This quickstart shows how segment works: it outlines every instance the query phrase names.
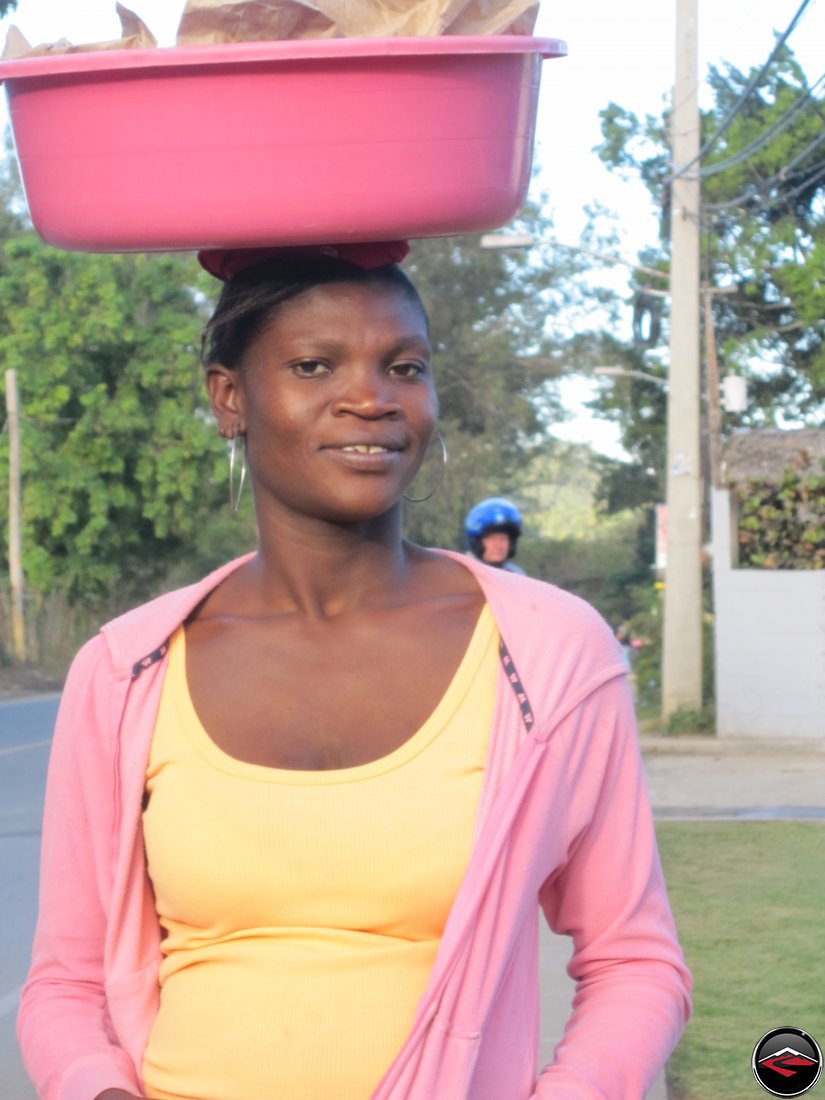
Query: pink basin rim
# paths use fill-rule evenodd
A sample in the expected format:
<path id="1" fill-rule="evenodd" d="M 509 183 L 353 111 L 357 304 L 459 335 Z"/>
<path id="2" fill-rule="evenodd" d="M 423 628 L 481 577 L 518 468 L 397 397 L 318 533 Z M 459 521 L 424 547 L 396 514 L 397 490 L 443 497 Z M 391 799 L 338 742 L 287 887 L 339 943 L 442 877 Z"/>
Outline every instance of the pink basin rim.
<path id="1" fill-rule="evenodd" d="M 468 36 L 314 39 L 193 46 L 82 52 L 0 61 L 0 82 L 74 74 L 94 74 L 136 69 L 151 70 L 197 66 L 235 65 L 239 63 L 423 56 L 454 56 L 472 54 L 538 54 L 545 58 L 564 57 L 567 53 L 566 45 L 562 40 L 511 35 L 507 36 Z"/>

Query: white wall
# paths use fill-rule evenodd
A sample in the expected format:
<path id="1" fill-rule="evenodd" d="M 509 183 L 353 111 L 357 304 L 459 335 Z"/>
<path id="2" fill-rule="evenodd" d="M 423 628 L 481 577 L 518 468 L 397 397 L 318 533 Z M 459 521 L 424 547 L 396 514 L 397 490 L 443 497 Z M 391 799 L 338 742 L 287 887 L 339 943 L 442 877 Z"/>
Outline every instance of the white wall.
<path id="1" fill-rule="evenodd" d="M 717 733 L 720 737 L 771 738 L 808 741 L 825 739 L 825 571 L 734 569 L 735 553 L 730 494 L 722 489 L 713 492 L 713 539 Z"/>

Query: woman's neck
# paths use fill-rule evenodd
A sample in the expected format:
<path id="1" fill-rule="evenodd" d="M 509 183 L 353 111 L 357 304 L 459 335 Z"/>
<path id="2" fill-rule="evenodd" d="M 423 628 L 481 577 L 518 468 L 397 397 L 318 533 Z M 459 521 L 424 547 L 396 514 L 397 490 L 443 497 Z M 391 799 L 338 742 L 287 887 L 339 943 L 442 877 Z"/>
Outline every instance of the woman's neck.
<path id="1" fill-rule="evenodd" d="M 259 550 L 246 574 L 246 594 L 259 615 L 290 611 L 301 613 L 311 618 L 324 619 L 369 606 L 378 607 L 403 602 L 410 580 L 411 565 L 416 553 L 401 537 L 401 508 L 397 507 L 384 515 L 358 524 L 338 524 L 307 517 L 281 516 L 277 522 L 261 523 L 259 530 Z"/>

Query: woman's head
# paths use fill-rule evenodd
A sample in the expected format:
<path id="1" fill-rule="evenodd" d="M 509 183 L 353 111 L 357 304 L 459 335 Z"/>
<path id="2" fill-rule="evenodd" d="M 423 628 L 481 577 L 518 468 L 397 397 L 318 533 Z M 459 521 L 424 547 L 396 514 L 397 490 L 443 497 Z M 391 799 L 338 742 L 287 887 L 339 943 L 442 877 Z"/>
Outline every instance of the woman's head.
<path id="1" fill-rule="evenodd" d="M 217 362 L 236 370 L 241 367 L 247 350 L 282 305 L 314 287 L 345 283 L 395 290 L 418 308 L 428 327 L 427 314 L 415 286 L 397 264 L 392 262 L 368 266 L 319 250 L 285 248 L 256 263 L 241 267 L 226 280 L 214 312 L 204 330 L 202 340 L 202 361 L 206 367 Z M 220 268 L 210 266 L 213 273 Z"/>
<path id="2" fill-rule="evenodd" d="M 364 520 L 383 514 L 397 504 L 421 464 L 434 428 L 437 406 L 430 365 L 430 347 L 426 314 L 414 287 L 395 264 L 365 269 L 333 256 L 282 254 L 234 275 L 227 283 L 205 335 L 204 353 L 209 391 L 220 432 L 227 437 L 243 435 L 257 504 L 337 521 Z"/>

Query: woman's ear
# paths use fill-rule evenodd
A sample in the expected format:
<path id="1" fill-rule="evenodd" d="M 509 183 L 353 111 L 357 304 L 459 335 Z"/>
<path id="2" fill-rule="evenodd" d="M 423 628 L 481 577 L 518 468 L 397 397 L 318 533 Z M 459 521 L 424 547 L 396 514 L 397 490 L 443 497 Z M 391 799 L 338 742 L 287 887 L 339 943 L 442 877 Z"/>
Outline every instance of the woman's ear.
<path id="1" fill-rule="evenodd" d="M 237 372 L 220 364 L 210 364 L 206 371 L 206 385 L 212 411 L 217 421 L 219 434 L 226 439 L 245 434 L 242 396 Z"/>

